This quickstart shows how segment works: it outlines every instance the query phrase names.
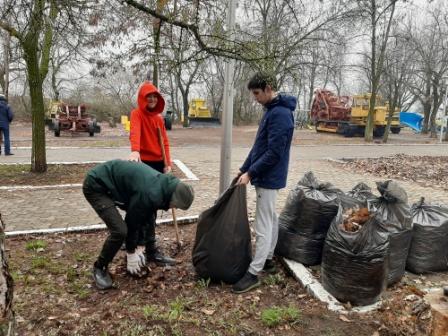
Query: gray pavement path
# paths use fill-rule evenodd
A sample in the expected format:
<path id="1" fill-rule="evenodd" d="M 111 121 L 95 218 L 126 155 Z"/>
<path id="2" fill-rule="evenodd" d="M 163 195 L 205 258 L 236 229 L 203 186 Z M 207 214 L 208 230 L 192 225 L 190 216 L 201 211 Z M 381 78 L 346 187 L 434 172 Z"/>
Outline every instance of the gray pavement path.
<path id="1" fill-rule="evenodd" d="M 97 224 L 102 223 L 85 200 L 79 187 L 61 189 L 0 191 L 0 211 L 7 225 L 6 231 L 67 227 Z M 277 207 L 280 212 L 283 206 L 289 191 L 300 179 L 304 173 L 310 170 L 323 182 L 330 182 L 346 192 L 357 183 L 363 181 L 375 189 L 375 183 L 379 178 L 363 173 L 345 171 L 324 158 L 375 157 L 402 153 L 420 155 L 448 155 L 448 145 L 411 145 L 404 146 L 374 145 L 346 145 L 344 146 L 295 146 L 292 150 L 288 182 L 288 186 L 280 192 Z M 220 147 L 195 147 L 172 148 L 173 158 L 183 161 L 200 180 L 192 182 L 195 189 L 196 197 L 192 207 L 187 212 L 179 211 L 177 216 L 196 215 L 213 204 L 218 195 L 219 181 L 219 167 Z M 128 148 L 105 149 L 105 148 L 85 149 L 48 149 L 48 161 L 96 161 L 127 157 Z M 400 181 L 408 193 L 410 202 L 416 202 L 422 195 L 430 201 L 436 201 L 448 204 L 448 192 L 440 188 L 423 187 L 412 181 Z M 232 170 L 235 174 L 248 152 L 249 148 L 233 148 Z M 253 215 L 255 208 L 255 192 L 251 186 L 248 195 L 248 205 L 249 215 Z M 25 162 L 27 152 L 18 149 L 10 162 Z M 166 218 L 171 217 L 170 213 L 160 213 L 160 216 Z M 4 163 L 4 157 L 0 158 Z"/>
<path id="2" fill-rule="evenodd" d="M 386 156 L 400 153 L 412 155 L 430 155 L 434 156 L 443 155 L 448 155 L 448 144 L 408 144 L 404 145 L 374 144 L 351 145 L 343 144 L 338 145 L 300 145 L 292 147 L 292 158 L 299 160 L 317 160 L 329 157 L 334 158 L 361 158 Z M 92 148 L 68 147 L 49 147 L 47 150 L 47 162 L 74 162 L 97 161 L 104 161 L 117 158 L 126 158 L 129 154 L 129 147 Z M 192 155 L 197 152 L 219 159 L 220 150 L 219 146 L 193 146 L 191 147 L 173 147 L 172 152 L 176 158 Z M 10 157 L 0 156 L 0 163 L 30 163 L 31 149 L 18 147 L 14 151 L 15 155 Z M 249 148 L 245 147 L 236 147 L 232 149 L 233 160 L 237 160 L 247 154 Z"/>

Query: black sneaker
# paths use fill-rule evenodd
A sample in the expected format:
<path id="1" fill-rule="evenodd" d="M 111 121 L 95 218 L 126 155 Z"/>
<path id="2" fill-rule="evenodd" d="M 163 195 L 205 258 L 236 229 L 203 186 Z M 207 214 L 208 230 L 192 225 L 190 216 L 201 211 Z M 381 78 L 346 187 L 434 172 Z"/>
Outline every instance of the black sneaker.
<path id="1" fill-rule="evenodd" d="M 444 286 L 443 288 L 443 292 L 444 296 L 448 296 L 448 286 Z"/>
<path id="2" fill-rule="evenodd" d="M 174 259 L 163 255 L 160 251 L 157 250 L 151 253 L 147 253 L 147 261 L 152 261 L 158 266 L 172 266 L 176 265 L 177 261 Z"/>
<path id="3" fill-rule="evenodd" d="M 263 269 L 263 271 L 269 274 L 273 274 L 277 272 L 277 270 L 275 264 L 272 259 L 267 259 L 265 262 Z"/>
<path id="4" fill-rule="evenodd" d="M 93 277 L 97 287 L 98 288 L 102 290 L 111 288 L 113 284 L 110 274 L 105 266 L 103 269 L 95 266 L 93 268 Z"/>
<path id="5" fill-rule="evenodd" d="M 260 284 L 260 283 L 257 276 L 252 274 L 251 274 L 248 270 L 245 275 L 235 284 L 233 285 L 232 290 L 233 292 L 238 294 L 247 292 L 261 285 Z"/>
<path id="6" fill-rule="evenodd" d="M 5 153 L 5 156 L 11 156 L 15 154 L 12 153 Z"/>

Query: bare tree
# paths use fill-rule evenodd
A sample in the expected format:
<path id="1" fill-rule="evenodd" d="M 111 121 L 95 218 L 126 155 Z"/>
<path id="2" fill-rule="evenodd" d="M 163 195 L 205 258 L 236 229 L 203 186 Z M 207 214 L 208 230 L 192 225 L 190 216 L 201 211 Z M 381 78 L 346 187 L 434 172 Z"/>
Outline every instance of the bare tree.
<path id="1" fill-rule="evenodd" d="M 14 286 L 13 279 L 9 271 L 9 267 L 6 253 L 5 252 L 5 224 L 3 221 L 0 213 L 0 286 L 0 336 L 11 336 L 15 335 L 15 319 L 13 307 L 13 288 Z"/>
<path id="2" fill-rule="evenodd" d="M 369 63 L 368 75 L 370 79 L 370 90 L 371 94 L 369 110 L 365 130 L 365 140 L 370 143 L 373 139 L 374 117 L 376 98 L 379 91 L 388 42 L 390 36 L 397 3 L 400 0 L 362 0 L 357 1 L 359 8 L 359 13 L 363 15 L 364 21 L 368 26 L 369 44 L 369 53 L 365 55 Z"/>
<path id="3" fill-rule="evenodd" d="M 19 0 L 3 0 L 0 15 L 0 27 L 12 37 L 16 39 L 22 50 L 27 72 L 28 83 L 31 99 L 32 121 L 32 140 L 31 169 L 35 172 L 44 172 L 47 168 L 45 144 L 44 104 L 43 91 L 43 83 L 48 74 L 51 52 L 53 45 L 53 38 L 56 30 L 63 31 L 69 34 L 79 33 L 79 27 L 75 22 L 83 18 L 90 8 L 87 1 L 79 1 L 67 0 L 63 1 L 45 0 L 35 0 L 31 1 Z"/>
<path id="4" fill-rule="evenodd" d="M 411 24 L 407 25 L 407 31 L 410 37 L 411 48 L 415 49 L 416 53 L 416 62 L 418 67 L 413 80 L 410 86 L 417 99 L 421 102 L 424 112 L 424 117 L 422 133 L 430 133 L 431 138 L 436 136 L 436 125 L 435 123 L 437 112 L 441 105 L 443 100 L 443 92 L 441 92 L 442 80 L 448 73 L 448 43 L 446 37 L 448 33 L 447 4 L 439 2 L 428 8 L 428 19 L 417 27 Z"/>

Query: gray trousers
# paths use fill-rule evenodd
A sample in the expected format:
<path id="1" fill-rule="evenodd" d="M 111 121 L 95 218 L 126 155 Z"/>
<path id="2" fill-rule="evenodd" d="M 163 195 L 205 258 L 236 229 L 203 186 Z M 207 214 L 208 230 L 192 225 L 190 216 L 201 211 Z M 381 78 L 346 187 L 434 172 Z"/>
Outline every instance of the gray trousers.
<path id="1" fill-rule="evenodd" d="M 279 229 L 278 224 L 278 216 L 275 209 L 275 206 L 278 190 L 274 189 L 267 189 L 259 187 L 256 187 L 256 210 L 254 228 L 256 235 L 256 244 L 254 257 L 249 267 L 249 272 L 254 275 L 256 275 L 263 269 L 266 259 L 272 259 L 277 242 Z"/>

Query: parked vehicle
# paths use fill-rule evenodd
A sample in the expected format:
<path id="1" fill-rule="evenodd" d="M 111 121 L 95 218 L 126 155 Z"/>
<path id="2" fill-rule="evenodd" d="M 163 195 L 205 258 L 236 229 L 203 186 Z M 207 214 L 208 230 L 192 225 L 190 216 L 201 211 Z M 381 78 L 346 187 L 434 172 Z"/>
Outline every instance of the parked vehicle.
<path id="1" fill-rule="evenodd" d="M 58 102 L 51 105 L 50 114 L 51 124 L 49 124 L 49 128 L 54 131 L 54 135 L 59 138 L 61 131 L 76 132 L 88 132 L 91 137 L 96 133 L 100 132 L 100 127 L 95 118 L 87 113 L 86 105 L 70 105 Z"/>
<path id="2" fill-rule="evenodd" d="M 347 137 L 358 135 L 364 135 L 365 128 L 369 111 L 371 94 L 354 95 L 353 97 L 347 96 L 337 96 L 330 91 L 318 89 L 315 93 L 311 109 L 311 118 L 313 123 L 318 131 L 332 132 L 342 134 Z M 374 137 L 381 137 L 384 133 L 386 127 L 389 114 L 389 105 L 385 104 L 381 97 L 377 94 L 375 102 L 375 106 L 373 120 L 374 121 L 373 132 Z M 400 126 L 399 109 L 397 109 L 392 116 L 391 125 L 391 132 L 397 135 L 400 131 Z"/>

